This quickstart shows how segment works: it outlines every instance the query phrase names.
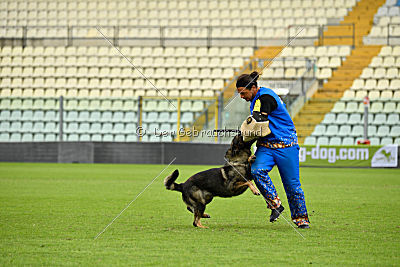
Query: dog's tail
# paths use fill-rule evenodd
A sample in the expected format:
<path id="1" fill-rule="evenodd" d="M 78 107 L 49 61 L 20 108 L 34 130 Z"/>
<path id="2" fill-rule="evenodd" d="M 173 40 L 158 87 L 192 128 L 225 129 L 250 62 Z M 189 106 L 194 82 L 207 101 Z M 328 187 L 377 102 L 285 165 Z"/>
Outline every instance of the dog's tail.
<path id="1" fill-rule="evenodd" d="M 171 175 L 167 176 L 164 180 L 164 184 L 167 190 L 173 190 L 177 191 L 182 192 L 182 184 L 179 184 L 175 183 L 175 182 L 179 175 L 179 171 L 177 170 L 175 170 Z"/>

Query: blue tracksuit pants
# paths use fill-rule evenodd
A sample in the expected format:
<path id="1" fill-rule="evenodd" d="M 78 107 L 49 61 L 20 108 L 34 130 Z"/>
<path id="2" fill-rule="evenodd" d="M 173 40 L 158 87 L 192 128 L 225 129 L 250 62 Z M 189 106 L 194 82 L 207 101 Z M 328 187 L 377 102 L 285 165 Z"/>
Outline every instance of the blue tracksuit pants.
<path id="1" fill-rule="evenodd" d="M 291 213 L 292 220 L 297 224 L 301 224 L 305 222 L 309 222 L 308 217 L 305 200 L 304 193 L 301 187 L 299 176 L 299 146 L 296 145 L 291 147 L 273 149 L 262 146 L 258 146 L 255 155 L 256 155 L 256 159 L 251 168 L 252 175 L 256 185 L 261 193 L 267 201 L 268 208 L 276 208 L 280 206 L 281 202 L 277 194 L 275 187 L 268 174 L 275 165 L 277 165 L 281 178 L 287 197 Z"/>

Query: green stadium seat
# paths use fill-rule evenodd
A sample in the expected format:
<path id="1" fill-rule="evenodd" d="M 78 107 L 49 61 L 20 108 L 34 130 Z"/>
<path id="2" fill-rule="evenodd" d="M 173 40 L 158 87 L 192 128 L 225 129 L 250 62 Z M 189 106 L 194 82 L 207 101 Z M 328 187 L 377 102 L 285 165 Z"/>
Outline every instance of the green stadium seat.
<path id="1" fill-rule="evenodd" d="M 53 122 L 46 122 L 45 127 L 43 129 L 44 132 L 49 133 L 55 133 L 59 131 L 58 124 L 59 123 Z"/>
<path id="2" fill-rule="evenodd" d="M 91 123 L 90 129 L 89 132 L 92 133 L 100 133 L 101 129 L 101 123 L 97 122 L 93 122 L 95 123 Z"/>
<path id="3" fill-rule="evenodd" d="M 13 121 L 12 123 L 11 121 L 10 130 L 8 131 L 13 132 L 21 132 L 22 128 L 22 123 L 18 121 Z"/>
<path id="4" fill-rule="evenodd" d="M 89 121 L 89 112 L 87 111 L 80 111 L 78 115 L 78 121 L 80 122 L 84 122 Z"/>
<path id="5" fill-rule="evenodd" d="M 181 122 L 182 123 L 190 123 L 194 120 L 194 116 L 192 112 L 184 112 L 186 113 L 182 113 Z"/>
<path id="6" fill-rule="evenodd" d="M 44 108 L 45 106 L 45 100 L 43 99 L 35 99 L 33 103 L 33 105 L 32 109 L 36 110 L 40 110 Z"/>
<path id="7" fill-rule="evenodd" d="M 32 142 L 33 140 L 33 134 L 31 133 L 23 133 L 21 138 L 21 142 Z"/>
<path id="8" fill-rule="evenodd" d="M 10 130 L 11 122 L 5 121 L 1 121 L 0 124 L 0 132 L 9 132 Z"/>
<path id="9" fill-rule="evenodd" d="M 192 111 L 192 102 L 189 100 L 190 101 L 186 100 L 187 101 L 183 100 L 181 102 L 181 107 L 180 105 L 181 111 L 181 112 L 188 111 Z"/>
<path id="10" fill-rule="evenodd" d="M 94 99 L 95 100 L 91 100 L 89 104 L 89 110 L 99 110 L 101 109 L 100 100 Z"/>
<path id="11" fill-rule="evenodd" d="M 121 134 L 118 134 L 114 135 L 114 142 L 123 142 L 127 141 L 125 139 L 125 135 Z"/>
<path id="12" fill-rule="evenodd" d="M 177 123 L 177 113 L 175 112 L 171 113 L 170 114 L 170 118 L 169 122 L 172 123 Z"/>
<path id="13" fill-rule="evenodd" d="M 35 123 L 34 121 L 33 129 L 32 131 L 36 133 L 43 132 L 45 128 L 44 126 L 44 122 L 42 122 L 36 121 Z"/>
<path id="14" fill-rule="evenodd" d="M 65 129 L 64 127 L 64 132 L 69 134 L 78 132 L 78 129 L 79 127 L 77 122 L 69 122 L 68 124 L 67 122 Z"/>
<path id="15" fill-rule="evenodd" d="M 113 111 L 112 121 L 115 122 L 124 122 L 124 112 L 120 111 L 115 111 L 114 113 Z"/>
<path id="16" fill-rule="evenodd" d="M 147 113 L 143 113 L 142 121 L 143 120 L 145 122 L 151 122 L 158 121 L 158 112 L 151 112 Z"/>
<path id="17" fill-rule="evenodd" d="M 80 134 L 79 137 L 79 141 L 83 142 L 87 142 L 91 141 L 91 136 L 88 134 Z"/>
<path id="18" fill-rule="evenodd" d="M 137 117 L 137 113 L 132 111 L 128 111 L 124 113 L 124 117 L 123 121 L 126 122 L 134 122 L 136 123 L 138 119 Z"/>
<path id="19" fill-rule="evenodd" d="M 316 143 L 317 141 L 315 136 L 308 136 L 305 138 L 304 145 L 316 145 Z"/>
<path id="20" fill-rule="evenodd" d="M 342 140 L 342 145 L 347 146 L 351 145 L 355 145 L 356 144 L 353 137 L 344 137 Z"/>
<path id="21" fill-rule="evenodd" d="M 50 110 L 59 110 L 59 104 L 57 100 L 53 99 L 46 99 L 45 102 L 43 109 Z M 72 104 L 71 109 L 73 106 Z"/>
<path id="22" fill-rule="evenodd" d="M 33 99 L 24 99 L 22 103 L 22 107 L 20 108 L 25 109 L 32 109 L 33 107 Z"/>
<path id="23" fill-rule="evenodd" d="M 124 105 L 122 100 L 116 100 L 112 101 L 112 105 L 111 108 L 113 110 L 124 110 Z"/>
<path id="24" fill-rule="evenodd" d="M 42 133 L 35 133 L 33 137 L 33 142 L 44 142 L 45 140 L 45 135 Z"/>
<path id="25" fill-rule="evenodd" d="M 114 138 L 112 134 L 107 134 L 103 135 L 102 141 L 105 142 L 113 142 L 114 140 Z"/>
<path id="26" fill-rule="evenodd" d="M 78 112 L 74 110 L 70 111 L 67 111 L 64 118 L 64 121 L 69 122 L 79 121 L 78 120 Z"/>
<path id="27" fill-rule="evenodd" d="M 384 113 L 391 113 L 396 112 L 396 103 L 394 102 L 389 102 L 385 103 L 383 110 Z"/>
<path id="28" fill-rule="evenodd" d="M 125 131 L 125 127 L 124 123 L 115 123 L 112 131 L 114 133 L 123 133 Z"/>
<path id="29" fill-rule="evenodd" d="M 109 123 L 107 122 L 102 124 L 101 133 L 111 133 L 112 131 L 113 126 L 112 123 Z"/>
<path id="30" fill-rule="evenodd" d="M 389 130 L 390 132 L 389 126 L 383 125 L 382 125 L 377 129 L 376 136 L 379 137 L 384 137 L 389 135 Z"/>
<path id="31" fill-rule="evenodd" d="M 82 122 L 80 123 L 79 124 L 78 133 L 88 133 L 90 129 L 90 124 L 87 122 Z"/>
<path id="32" fill-rule="evenodd" d="M 346 109 L 346 106 L 344 102 L 336 102 L 333 108 L 332 108 L 331 112 L 336 113 L 344 113 Z"/>
<path id="33" fill-rule="evenodd" d="M 380 145 L 386 145 L 393 144 L 393 138 L 391 137 L 383 137 L 380 142 Z"/>
<path id="34" fill-rule="evenodd" d="M 11 133 L 9 141 L 12 142 L 20 142 L 21 140 L 21 134 L 19 133 L 18 133 L 15 132 Z"/>
<path id="35" fill-rule="evenodd" d="M 8 110 L 1 110 L 0 113 L 0 121 L 6 121 L 10 120 L 11 114 L 12 113 Z"/>
<path id="36" fill-rule="evenodd" d="M 332 146 L 339 146 L 343 143 L 342 142 L 340 137 L 331 137 L 329 141 L 329 145 Z"/>
<path id="37" fill-rule="evenodd" d="M 137 128 L 135 123 L 126 123 L 125 125 L 124 132 L 128 134 L 136 134 L 136 132 Z"/>
<path id="38" fill-rule="evenodd" d="M 75 142 L 79 141 L 79 137 L 78 134 L 74 133 L 69 133 L 71 134 L 66 135 L 66 141 Z"/>
<path id="39" fill-rule="evenodd" d="M 353 125 L 362 123 L 361 122 L 361 114 L 357 113 L 352 113 L 354 114 L 350 114 L 348 121 L 348 124 Z"/>
<path id="40" fill-rule="evenodd" d="M 18 121 L 22 120 L 22 111 L 20 110 L 13 110 L 11 113 L 10 120 L 13 121 Z"/>
<path id="41" fill-rule="evenodd" d="M 133 100 L 125 100 L 123 104 L 123 110 L 126 110 L 135 111 L 139 108 L 138 107 L 137 101 Z"/>
<path id="42" fill-rule="evenodd" d="M 74 99 L 69 99 L 64 101 L 64 109 L 67 110 L 77 110 L 78 104 L 78 100 Z"/>
<path id="43" fill-rule="evenodd" d="M 339 113 L 339 115 L 338 113 L 336 117 L 335 124 L 341 125 L 349 123 L 348 122 L 349 115 L 345 113 Z"/>
<path id="44" fill-rule="evenodd" d="M 371 122 L 370 123 L 374 125 L 379 125 L 386 124 L 386 114 L 379 113 L 374 116 L 374 120 Z"/>
<path id="45" fill-rule="evenodd" d="M 44 116 L 44 120 L 47 121 L 59 121 L 59 112 L 53 111 L 46 111 Z"/>
<path id="46" fill-rule="evenodd" d="M 107 122 L 112 121 L 112 112 L 110 111 L 104 111 L 103 113 L 102 111 L 101 117 L 101 121 L 103 122 Z"/>
<path id="47" fill-rule="evenodd" d="M 318 124 L 320 125 L 316 125 L 312 134 L 312 136 L 321 136 L 325 135 L 326 130 L 326 126 L 324 125 Z"/>
<path id="48" fill-rule="evenodd" d="M 377 127 L 373 125 L 369 125 L 368 128 L 368 136 L 376 136 L 377 131 Z"/>
<path id="49" fill-rule="evenodd" d="M 370 139 L 369 137 L 370 145 L 374 145 L 375 146 L 380 145 L 380 138 L 378 137 L 371 137 Z"/>
<path id="50" fill-rule="evenodd" d="M 358 108 L 358 103 L 356 102 L 348 102 L 346 106 L 345 112 L 349 113 L 353 113 L 357 112 Z"/>
<path id="51" fill-rule="evenodd" d="M 325 132 L 325 136 L 337 136 L 338 134 L 339 129 L 338 125 L 328 125 L 328 127 L 327 127 Z"/>
<path id="52" fill-rule="evenodd" d="M 85 99 L 80 99 L 78 103 L 77 111 L 78 110 L 88 110 L 89 108 L 89 100 Z"/>
<path id="53" fill-rule="evenodd" d="M 47 134 L 45 136 L 45 142 L 53 142 L 58 141 L 58 135 L 51 133 Z"/>
<path id="54" fill-rule="evenodd" d="M 24 121 L 32 121 L 33 119 L 33 111 L 31 110 L 27 110 L 23 112 L 21 119 Z"/>
<path id="55" fill-rule="evenodd" d="M 399 114 L 389 114 L 387 120 L 386 124 L 391 125 L 396 125 L 400 124 Z"/>
<path id="56" fill-rule="evenodd" d="M 349 136 L 350 136 L 351 130 L 351 126 L 349 125 L 341 125 L 339 129 L 338 136 L 342 137 Z"/>
<path id="57" fill-rule="evenodd" d="M 10 99 L 0 99 L 0 108 L 1 110 L 5 110 L 12 109 L 12 105 L 10 104 L 12 104 Z"/>
<path id="58" fill-rule="evenodd" d="M 143 101 L 143 111 L 153 111 L 157 109 L 158 103 L 157 103 L 158 101 L 153 100 L 149 100 L 147 101 Z"/>
<path id="59" fill-rule="evenodd" d="M 23 129 L 20 131 L 25 132 L 31 132 L 33 129 L 33 123 L 31 122 L 23 122 L 21 129 Z"/>
<path id="60" fill-rule="evenodd" d="M 322 137 L 318 137 L 317 142 L 316 144 L 319 145 L 328 145 L 329 141 L 329 138 L 325 136 L 320 136 Z"/>
<path id="61" fill-rule="evenodd" d="M 137 135 L 132 134 L 128 134 L 127 136 L 126 134 L 125 141 L 126 142 L 137 142 L 138 140 L 138 139 Z"/>
<path id="62" fill-rule="evenodd" d="M 99 111 L 94 111 L 90 112 L 90 114 L 89 121 L 92 122 L 97 122 L 101 120 L 101 112 Z"/>
<path id="63" fill-rule="evenodd" d="M 397 137 L 395 138 L 393 143 L 396 144 L 400 145 L 400 137 Z"/>
<path id="64" fill-rule="evenodd" d="M 383 112 L 383 103 L 379 102 L 376 102 L 372 103 L 370 108 L 369 111 L 369 112 L 374 113 L 379 113 Z"/>
<path id="65" fill-rule="evenodd" d="M 171 128 L 171 124 L 169 123 L 161 123 L 159 130 L 162 131 L 169 131 L 173 130 Z"/>
<path id="66" fill-rule="evenodd" d="M 112 109 L 112 105 L 111 100 L 105 99 L 107 100 L 102 100 L 101 105 L 101 109 L 104 110 L 110 110 Z"/>
<path id="67" fill-rule="evenodd" d="M 100 142 L 102 141 L 102 137 L 101 134 L 92 134 L 91 137 L 91 141 L 94 142 Z"/>
<path id="68" fill-rule="evenodd" d="M 0 142 L 8 142 L 9 140 L 9 135 L 8 133 L 0 132 Z"/>
<path id="69" fill-rule="evenodd" d="M 389 136 L 397 138 L 398 137 L 400 137 L 400 126 L 396 125 L 397 126 L 392 126 L 390 132 Z"/>

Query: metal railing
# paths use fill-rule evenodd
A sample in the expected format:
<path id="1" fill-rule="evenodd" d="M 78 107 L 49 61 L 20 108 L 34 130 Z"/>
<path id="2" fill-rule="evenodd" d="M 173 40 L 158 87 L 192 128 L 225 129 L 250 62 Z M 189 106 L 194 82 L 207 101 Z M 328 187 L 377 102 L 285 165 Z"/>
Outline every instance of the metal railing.
<path id="1" fill-rule="evenodd" d="M 296 38 L 299 39 L 312 39 L 317 38 L 318 41 L 316 45 L 321 46 L 325 45 L 324 44 L 326 39 L 334 39 L 338 38 L 347 39 L 351 39 L 353 48 L 355 47 L 355 24 L 353 23 L 345 23 L 341 24 L 335 24 L 315 25 L 311 25 L 297 24 L 289 25 L 288 30 L 288 42 L 295 37 L 295 35 L 299 32 L 299 28 L 303 28 L 308 29 L 312 28 L 316 29 L 318 33 L 316 36 L 312 36 L 302 37 L 300 36 Z M 341 28 L 345 30 L 345 28 L 351 28 L 351 34 L 349 35 L 331 35 L 327 36 L 325 31 L 327 27 L 336 27 Z"/>
<path id="2" fill-rule="evenodd" d="M 267 38 L 258 35 L 258 27 L 254 25 L 227 26 L 139 26 L 117 25 L 119 26 L 1 26 L 0 30 L 15 29 L 15 34 L 7 36 L 7 34 L 0 35 L 0 42 L 9 41 L 20 41 L 22 46 L 26 46 L 29 41 L 61 41 L 64 46 L 72 46 L 75 42 L 103 40 L 103 37 L 98 33 L 96 27 L 100 28 L 111 41 L 117 46 L 129 41 L 153 41 L 154 45 L 165 46 L 172 41 L 179 45 L 182 45 L 182 40 L 189 41 L 196 41 L 197 46 L 200 42 L 201 44 L 210 47 L 219 41 L 235 41 L 235 46 L 249 46 L 258 47 L 261 40 L 270 39 L 277 39 L 272 36 Z M 297 40 L 314 39 L 318 40 L 318 45 L 324 45 L 324 39 L 337 38 L 353 39 L 353 47 L 355 44 L 355 24 L 327 24 L 325 25 L 289 25 L 288 30 L 288 39 L 291 39 L 297 33 L 292 30 L 301 27 L 308 29 L 316 27 L 317 30 L 315 34 L 304 36 L 304 32 L 296 38 Z M 324 29 L 329 26 L 336 27 L 353 27 L 352 35 L 325 36 Z M 225 37 L 218 32 L 225 30 L 231 31 L 232 35 Z M 144 37 L 134 31 L 147 31 Z M 236 32 L 239 28 L 243 32 Z"/>

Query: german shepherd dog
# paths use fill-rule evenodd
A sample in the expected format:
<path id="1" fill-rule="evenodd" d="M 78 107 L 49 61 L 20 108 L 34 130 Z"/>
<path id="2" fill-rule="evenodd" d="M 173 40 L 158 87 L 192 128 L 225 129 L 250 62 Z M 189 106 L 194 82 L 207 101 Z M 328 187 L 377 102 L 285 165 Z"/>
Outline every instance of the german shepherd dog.
<path id="1" fill-rule="evenodd" d="M 236 196 L 242 194 L 249 187 L 255 196 L 261 194 L 251 181 L 251 173 L 250 164 L 256 159 L 251 156 L 251 152 L 250 148 L 253 142 L 245 143 L 240 133 L 232 140 L 231 145 L 225 155 L 226 164 L 222 167 L 218 168 L 214 168 L 194 174 L 186 182 L 179 184 L 175 182 L 179 175 L 179 171 L 177 169 L 170 175 L 165 178 L 164 183 L 166 189 L 178 191 L 182 193 L 182 198 L 188 210 L 194 214 L 194 218 L 193 225 L 196 227 L 207 228 L 200 223 L 200 218 L 210 218 L 210 215 L 204 213 L 207 204 L 211 202 L 213 198 L 217 196 L 226 198 Z"/>

